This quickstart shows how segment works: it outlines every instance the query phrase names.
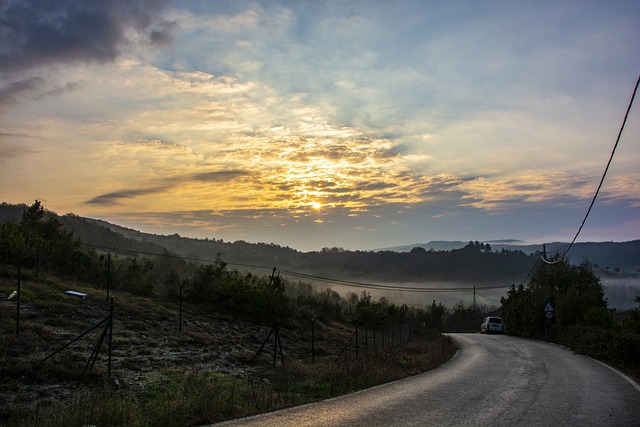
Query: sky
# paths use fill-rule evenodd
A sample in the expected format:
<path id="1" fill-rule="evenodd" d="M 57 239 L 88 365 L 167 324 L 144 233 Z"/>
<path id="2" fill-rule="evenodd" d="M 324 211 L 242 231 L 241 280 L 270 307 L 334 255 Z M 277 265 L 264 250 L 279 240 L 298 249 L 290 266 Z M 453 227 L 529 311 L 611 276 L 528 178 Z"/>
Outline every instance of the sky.
<path id="1" fill-rule="evenodd" d="M 482 241 L 516 239 L 531 243 L 573 240 L 586 214 L 609 159 L 640 72 L 640 1 L 425 1 L 267 0 L 263 1 L 75 0 L 4 0 L 0 2 L 0 202 L 32 204 L 38 198 L 48 210 L 96 218 L 145 232 L 237 241 L 273 243 L 307 252 L 327 247 L 364 250 L 440 240 Z M 634 105 L 597 199 L 576 241 L 624 241 L 640 239 L 640 105 Z"/>

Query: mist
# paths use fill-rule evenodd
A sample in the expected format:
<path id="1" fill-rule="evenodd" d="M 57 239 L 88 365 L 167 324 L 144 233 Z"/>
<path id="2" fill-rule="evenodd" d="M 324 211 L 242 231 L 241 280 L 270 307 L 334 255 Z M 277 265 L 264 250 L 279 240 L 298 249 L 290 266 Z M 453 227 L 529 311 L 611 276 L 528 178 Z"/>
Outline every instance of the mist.
<path id="1" fill-rule="evenodd" d="M 606 297 L 608 307 L 612 309 L 614 308 L 618 311 L 623 311 L 638 307 L 638 303 L 635 302 L 636 296 L 640 296 L 640 279 L 636 277 L 637 278 L 602 278 L 602 282 L 605 288 L 605 299 Z"/>

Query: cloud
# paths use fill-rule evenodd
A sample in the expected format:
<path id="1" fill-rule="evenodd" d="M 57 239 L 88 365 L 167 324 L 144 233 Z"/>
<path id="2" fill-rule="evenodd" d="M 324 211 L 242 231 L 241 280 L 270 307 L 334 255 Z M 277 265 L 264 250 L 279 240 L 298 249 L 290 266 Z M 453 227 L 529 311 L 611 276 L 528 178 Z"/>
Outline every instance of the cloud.
<path id="1" fill-rule="evenodd" d="M 229 171 L 216 171 L 196 173 L 192 175 L 179 174 L 175 176 L 170 176 L 160 179 L 160 183 L 146 188 L 124 189 L 102 194 L 85 201 L 86 204 L 111 206 L 120 204 L 120 202 L 127 199 L 131 199 L 143 196 L 156 196 L 162 193 L 166 193 L 175 188 L 185 185 L 192 185 L 195 183 L 227 183 L 241 177 L 251 175 L 247 171 L 231 170 Z M 173 150 L 170 144 L 155 142 L 150 142 L 150 144 L 155 145 L 160 144 L 161 149 Z M 149 142 L 143 142 L 146 146 Z"/>
<path id="2" fill-rule="evenodd" d="M 12 82 L 0 88 L 0 108 L 15 103 L 21 97 L 25 95 L 37 93 L 45 81 L 38 77 L 29 77 Z"/>
<path id="3" fill-rule="evenodd" d="M 10 144 L 0 144 L 0 165 L 7 165 L 11 162 L 19 158 L 22 158 L 32 153 L 32 151 L 23 147 L 16 145 Z M 0 132 L 0 140 L 6 135 Z"/>
<path id="4" fill-rule="evenodd" d="M 245 171 L 236 170 L 231 171 L 217 171 L 201 173 L 196 174 L 192 177 L 194 180 L 206 182 L 227 182 L 235 179 L 241 177 L 251 175 Z"/>
<path id="5" fill-rule="evenodd" d="M 274 240 L 263 232 L 287 225 L 300 241 L 312 238 L 301 225 L 333 224 L 334 230 L 315 228 L 324 245 L 350 247 L 374 229 L 379 241 L 412 238 L 419 233 L 463 233 L 504 226 L 508 212 L 514 212 L 513 231 L 530 230 L 525 218 L 583 214 L 602 171 L 637 72 L 639 31 L 632 18 L 640 9 L 636 2 L 574 3 L 536 7 L 519 3 L 437 2 L 329 1 L 176 2 L 176 8 L 164 9 L 168 1 L 0 1 L 0 141 L 5 143 L 1 183 L 6 197 L 30 200 L 34 191 L 80 214 L 119 214 L 159 224 L 165 211 L 165 231 L 178 224 L 184 229 L 223 230 L 252 240 Z M 637 146 L 626 142 L 636 140 L 640 128 L 631 119 L 601 197 L 602 203 L 638 204 Z M 147 49 L 148 44 L 170 44 L 168 49 Z M 86 30 L 89 19 L 95 19 L 96 32 Z M 502 218 L 491 226 L 487 218 Z"/>
<path id="6" fill-rule="evenodd" d="M 168 0 L 103 0 L 99 1 L 67 0 L 46 1 L 34 0 L 8 0 L 0 3 L 0 73 L 18 73 L 36 67 L 63 62 L 111 61 L 119 55 L 121 47 L 132 40 L 128 33 L 144 34 L 149 44 L 167 43 L 171 38 L 171 34 L 174 29 L 173 25 L 161 19 L 161 14 Z"/>
<path id="7" fill-rule="evenodd" d="M 117 205 L 121 199 L 129 199 L 144 195 L 152 195 L 163 191 L 167 189 L 166 185 L 161 187 L 138 189 L 133 189 L 116 191 L 100 195 L 86 201 L 85 203 L 93 205 Z"/>

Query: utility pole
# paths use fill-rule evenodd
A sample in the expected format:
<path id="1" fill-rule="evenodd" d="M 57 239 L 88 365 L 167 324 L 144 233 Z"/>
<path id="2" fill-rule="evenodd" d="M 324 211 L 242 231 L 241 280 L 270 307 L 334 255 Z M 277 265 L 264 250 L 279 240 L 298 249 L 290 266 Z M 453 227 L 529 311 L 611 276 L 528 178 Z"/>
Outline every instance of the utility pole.
<path id="1" fill-rule="evenodd" d="M 543 263 L 544 287 L 547 294 L 547 306 L 549 305 L 550 295 L 550 291 L 548 286 L 547 273 L 547 259 L 546 244 L 543 244 Z M 548 336 L 548 318 L 545 310 L 544 325 L 544 335 L 546 339 Z"/>

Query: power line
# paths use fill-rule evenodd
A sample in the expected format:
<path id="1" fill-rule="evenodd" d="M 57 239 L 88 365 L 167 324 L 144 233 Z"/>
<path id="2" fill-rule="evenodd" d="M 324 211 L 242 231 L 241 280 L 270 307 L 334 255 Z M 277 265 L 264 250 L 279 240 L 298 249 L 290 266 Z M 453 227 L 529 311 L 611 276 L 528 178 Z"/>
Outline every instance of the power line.
<path id="1" fill-rule="evenodd" d="M 546 254 L 541 255 L 540 258 L 544 263 L 552 265 L 559 262 L 566 256 L 573 246 L 581 232 L 588 218 L 597 198 L 602 187 L 617 148 L 629 114 L 631 110 L 637 91 L 638 87 L 640 84 L 640 75 L 639 75 L 636 83 L 628 106 L 626 111 L 613 148 L 598 186 L 587 211 L 575 235 L 567 248 L 557 260 L 546 260 Z M 526 277 L 521 283 L 525 283 L 531 275 L 538 263 L 536 262 Z"/>
<path id="2" fill-rule="evenodd" d="M 391 291 L 448 293 L 465 292 L 473 291 L 474 287 L 429 287 L 405 286 L 385 284 L 378 284 L 337 279 L 285 270 L 279 270 L 280 273 L 295 277 L 339 285 L 360 288 Z M 211 263 L 215 263 L 216 260 L 205 259 L 201 258 L 186 257 L 168 253 L 155 253 L 88 244 L 83 243 L 84 246 L 110 251 L 178 259 L 196 262 Z M 271 270 L 273 267 L 240 263 L 224 262 L 227 265 Z M 497 289 L 504 289 L 510 287 L 503 285 L 494 286 L 476 287 L 476 289 L 492 290 Z"/>
<path id="3" fill-rule="evenodd" d="M 346 280 L 333 279 L 320 276 L 294 272 L 284 270 L 280 270 L 281 273 L 301 278 L 346 286 L 361 288 L 367 288 L 379 290 L 401 291 L 412 292 L 436 292 L 440 293 L 455 292 L 467 292 L 472 291 L 475 287 L 430 287 L 408 286 L 369 283 Z M 476 289 L 484 289 L 488 290 L 497 289 L 504 289 L 510 286 L 500 285 L 498 286 L 494 286 L 476 287 Z"/>
<path id="4" fill-rule="evenodd" d="M 216 260 L 204 259 L 200 258 L 186 257 L 174 254 L 168 253 L 155 253 L 136 250 L 123 249 L 119 248 L 88 244 L 82 243 L 83 247 L 84 246 L 110 251 L 144 255 L 178 259 L 189 261 L 197 262 L 210 263 L 214 263 L 218 261 Z M 222 261 L 227 265 L 245 267 L 250 268 L 271 269 L 272 267 L 261 266 L 248 264 L 237 263 Z"/>
<path id="5" fill-rule="evenodd" d="M 627 109 L 615 143 L 601 179 L 590 205 L 582 222 L 577 232 L 569 246 L 564 252 L 563 256 L 567 254 L 575 242 L 585 224 L 602 186 L 615 153 L 623 131 L 635 97 L 640 81 L 640 74 L 636 83 Z"/>
<path id="6" fill-rule="evenodd" d="M 486 296 L 483 296 L 477 293 L 476 292 L 476 296 L 482 300 L 486 305 L 491 305 L 485 300 L 489 300 L 497 303 L 500 304 L 501 302 L 494 299 L 490 298 Z"/>

